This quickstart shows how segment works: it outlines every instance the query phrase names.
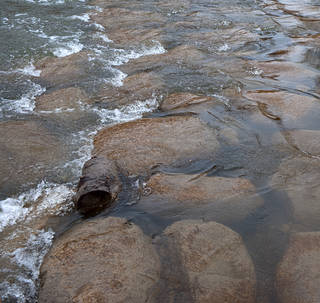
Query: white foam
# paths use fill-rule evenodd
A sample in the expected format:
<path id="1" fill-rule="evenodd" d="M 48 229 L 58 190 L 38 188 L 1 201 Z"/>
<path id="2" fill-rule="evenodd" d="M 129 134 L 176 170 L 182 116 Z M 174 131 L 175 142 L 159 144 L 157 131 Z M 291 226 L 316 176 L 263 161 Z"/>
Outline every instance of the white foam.
<path id="1" fill-rule="evenodd" d="M 89 22 L 90 20 L 90 16 L 87 12 L 86 14 L 80 15 L 76 15 L 70 16 L 70 19 L 75 20 L 80 20 L 85 22 Z"/>
<path id="2" fill-rule="evenodd" d="M 34 63 L 31 63 L 22 69 L 18 69 L 17 72 L 19 72 L 25 75 L 31 75 L 29 76 L 39 77 L 41 74 L 41 70 L 37 70 L 33 64 Z"/>
<path id="3" fill-rule="evenodd" d="M 3 112 L 8 111 L 12 111 L 18 113 L 24 114 L 25 113 L 29 113 L 33 111 L 35 107 L 35 98 L 45 92 L 46 89 L 38 84 L 31 82 L 31 87 L 29 91 L 21 96 L 21 98 L 16 100 L 3 100 L 1 109 Z"/>
<path id="4" fill-rule="evenodd" d="M 23 220 L 32 220 L 35 216 L 39 216 L 45 214 L 57 214 L 66 212 L 72 205 L 71 197 L 74 193 L 72 189 L 66 185 L 61 185 L 49 183 L 43 181 L 35 188 L 33 188 L 26 192 L 21 194 L 17 197 L 11 197 L 4 200 L 0 201 L 0 233 L 7 226 L 15 224 Z M 28 207 L 24 206 L 28 205 Z"/>
<path id="5" fill-rule="evenodd" d="M 127 74 L 117 69 L 113 68 L 109 68 L 114 74 L 113 78 L 109 80 L 106 80 L 106 82 L 110 83 L 114 86 L 117 87 L 121 87 L 123 84 L 124 79 L 127 77 Z"/>
<path id="6" fill-rule="evenodd" d="M 39 277 L 41 264 L 52 243 L 54 235 L 53 231 L 35 230 L 25 230 L 30 234 L 29 238 L 23 247 L 18 248 L 11 253 L 6 253 L 2 255 L 8 257 L 11 262 L 19 266 L 21 269 L 19 273 L 15 275 L 12 272 L 11 278 L 15 281 L 14 283 L 5 281 L 0 284 L 1 297 L 4 299 L 15 297 L 15 302 L 19 302 L 24 303 L 34 299 L 36 295 L 36 284 Z"/>
<path id="7" fill-rule="evenodd" d="M 110 60 L 110 64 L 114 66 L 118 66 L 124 64 L 133 59 L 137 59 L 144 56 L 162 54 L 166 52 L 166 51 L 162 45 L 157 41 L 153 41 L 154 44 L 150 47 L 145 46 L 145 45 L 140 48 L 141 49 L 132 50 L 126 51 L 128 50 L 119 49 L 115 50 L 116 55 L 117 55 L 115 59 L 111 61 Z"/>
<path id="8" fill-rule="evenodd" d="M 229 50 L 230 48 L 228 44 L 226 43 L 225 43 L 217 49 L 219 50 L 217 51 L 221 52 L 225 52 Z"/>
<path id="9" fill-rule="evenodd" d="M 15 263 L 25 268 L 31 275 L 33 281 L 39 277 L 39 270 L 43 259 L 48 250 L 51 245 L 54 236 L 54 232 L 50 230 L 48 231 L 40 230 L 32 233 L 25 247 L 20 248 L 16 249 L 13 253 L 10 254 L 10 257 L 14 259 Z"/>
<path id="10" fill-rule="evenodd" d="M 57 57 L 63 57 L 76 53 L 80 52 L 83 48 L 84 47 L 83 44 L 82 44 L 77 41 L 71 41 L 67 43 L 64 46 L 56 48 L 53 52 L 53 54 Z"/>
<path id="11" fill-rule="evenodd" d="M 104 32 L 105 31 L 105 27 L 100 24 L 96 23 L 93 23 L 94 26 L 99 30 Z"/>
<path id="12" fill-rule="evenodd" d="M 109 39 L 107 35 L 102 33 L 98 33 L 94 35 L 95 37 L 99 38 L 105 42 L 109 43 L 110 42 L 114 42 L 110 39 Z"/>
<path id="13" fill-rule="evenodd" d="M 144 101 L 137 101 L 132 104 L 123 107 L 119 109 L 107 110 L 109 109 L 93 109 L 100 117 L 102 123 L 118 123 L 130 121 L 141 118 L 144 113 L 151 112 L 155 110 L 159 105 L 157 98 L 153 97 Z"/>
<path id="14" fill-rule="evenodd" d="M 82 168 L 85 162 L 89 160 L 91 157 L 91 152 L 93 149 L 93 139 L 98 130 L 96 130 L 91 132 L 89 131 L 81 131 L 72 135 L 72 140 L 71 138 L 72 143 L 77 143 L 75 144 L 80 145 L 80 148 L 73 153 L 76 155 L 76 159 L 73 160 L 68 162 L 64 165 L 64 169 L 65 168 L 71 169 L 74 175 L 78 177 L 80 177 L 81 176 Z"/>

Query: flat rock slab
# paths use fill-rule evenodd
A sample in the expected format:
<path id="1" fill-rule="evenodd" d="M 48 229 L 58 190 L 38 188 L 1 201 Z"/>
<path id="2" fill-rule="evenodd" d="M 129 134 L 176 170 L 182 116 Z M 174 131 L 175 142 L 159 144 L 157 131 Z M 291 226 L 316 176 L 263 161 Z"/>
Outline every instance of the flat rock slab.
<path id="1" fill-rule="evenodd" d="M 108 302 L 112 303 L 119 302 L 152 302 L 150 298 L 152 288 L 159 278 L 160 270 L 159 258 L 151 244 L 151 239 L 145 236 L 139 228 L 124 219 L 110 217 L 110 218 L 84 222 L 74 227 L 58 239 L 47 256 L 41 268 L 41 277 L 42 285 L 39 296 L 39 303 L 92 302 Z"/>
<path id="2" fill-rule="evenodd" d="M 281 303 L 313 303 L 320 302 L 320 278 L 319 274 L 320 270 L 320 232 L 306 232 L 294 234 L 291 237 L 288 248 L 284 256 L 277 269 L 276 284 L 279 301 Z"/>
<path id="3" fill-rule="evenodd" d="M 160 110 L 165 111 L 169 111 L 177 109 L 185 108 L 189 108 L 190 106 L 194 106 L 206 103 L 213 103 L 215 102 L 215 98 L 209 96 L 190 94 L 192 93 L 175 93 L 171 94 L 161 103 Z"/>
<path id="4" fill-rule="evenodd" d="M 306 228 L 308 230 L 314 230 L 320 228 L 320 224 L 319 220 L 320 216 L 320 206 L 319 202 L 320 188 L 319 184 L 320 176 L 320 159 L 315 158 L 303 157 L 302 156 L 291 159 L 285 161 L 280 165 L 279 170 L 272 178 L 271 183 L 272 187 L 283 190 L 287 193 L 288 199 L 292 206 L 293 217 L 296 224 L 300 224 L 302 228 Z"/>
<path id="5" fill-rule="evenodd" d="M 220 222 L 230 222 L 239 221 L 247 216 L 251 213 L 258 207 L 262 205 L 263 201 L 256 193 L 254 185 L 248 180 L 243 178 L 209 177 L 201 174 L 196 175 L 194 174 L 174 174 L 170 175 L 162 173 L 159 173 L 152 176 L 145 185 L 143 191 L 144 195 L 139 202 L 139 208 L 145 210 L 149 213 L 156 213 L 164 210 L 175 209 L 170 213 L 173 217 L 180 213 L 187 214 L 189 210 L 194 215 L 202 211 L 204 217 Z"/>
<path id="6" fill-rule="evenodd" d="M 100 90 L 96 99 L 97 102 L 105 104 L 109 108 L 120 108 L 118 107 L 129 105 L 139 101 L 141 102 L 155 98 L 164 90 L 164 84 L 160 76 L 154 73 L 150 72 L 142 72 L 127 77 L 124 81 L 122 86 L 120 87 L 109 86 L 105 87 Z"/>
<path id="7" fill-rule="evenodd" d="M 279 118 L 284 126 L 288 128 L 299 128 L 303 127 L 305 128 L 313 126 L 308 124 L 315 120 L 315 118 L 319 116 L 320 110 L 319 100 L 311 96 L 301 95 L 283 91 L 248 91 L 243 96 L 258 103 L 262 114 L 270 118 L 275 120 Z"/>
<path id="8" fill-rule="evenodd" d="M 124 72 L 129 74 L 135 72 L 149 70 L 154 70 L 175 64 L 179 66 L 190 67 L 202 67 L 206 60 L 206 56 L 199 50 L 195 47 L 188 45 L 180 45 L 162 54 L 150 56 L 145 56 L 132 61 L 128 63 L 121 68 Z"/>
<path id="9" fill-rule="evenodd" d="M 215 130 L 208 126 L 198 118 L 192 115 L 186 115 L 182 116 L 173 116 L 162 118 L 154 118 L 142 119 L 105 128 L 96 135 L 94 142 L 93 156 L 101 156 L 111 160 L 116 161 L 120 168 L 130 174 L 145 174 L 156 165 L 160 163 L 165 164 L 170 164 L 181 159 L 194 158 L 208 158 L 213 156 L 219 147 L 219 144 L 216 138 Z"/>
<path id="10" fill-rule="evenodd" d="M 75 87 L 65 88 L 56 90 L 43 94 L 36 98 L 36 106 L 35 110 L 41 112 L 63 110 L 68 110 L 79 109 L 81 103 L 85 103 L 89 100 L 86 94 L 82 89 Z"/>
<path id="11" fill-rule="evenodd" d="M 60 58 L 54 57 L 47 57 L 40 61 L 36 64 L 36 68 L 41 70 L 40 79 L 42 81 L 48 86 L 70 86 L 75 83 L 87 77 L 88 61 L 88 53 L 84 52 L 79 52 L 74 54 Z"/>
<path id="12" fill-rule="evenodd" d="M 26 184 L 30 184 L 38 182 L 44 178 L 48 167 L 53 167 L 59 163 L 66 160 L 61 141 L 54 135 L 39 121 L 9 121 L 0 123 L 0 152 L 2 156 L 0 160 L 1 165 L 0 178 L 0 187 L 2 192 L 10 194 L 18 191 L 19 187 Z"/>

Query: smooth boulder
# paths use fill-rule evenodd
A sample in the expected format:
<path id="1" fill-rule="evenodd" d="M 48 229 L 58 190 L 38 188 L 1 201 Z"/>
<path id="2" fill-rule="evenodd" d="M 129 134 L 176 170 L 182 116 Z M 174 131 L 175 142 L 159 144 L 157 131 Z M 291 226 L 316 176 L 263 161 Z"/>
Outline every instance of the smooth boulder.
<path id="1" fill-rule="evenodd" d="M 240 236 L 230 229 L 223 225 L 213 222 L 206 222 L 191 220 L 186 220 L 175 223 L 167 228 L 163 234 L 169 246 L 176 249 L 179 257 L 179 261 L 184 271 L 185 278 L 189 285 L 185 290 L 189 292 L 190 297 L 190 302 L 201 303 L 255 303 L 255 285 L 256 281 L 254 267 L 252 262 Z M 168 285 L 167 293 L 169 298 L 174 285 Z M 165 302 L 172 302 L 168 298 Z M 184 296 L 183 292 L 180 297 Z"/>
<path id="2" fill-rule="evenodd" d="M 151 302 L 152 289 L 159 279 L 160 269 L 159 259 L 151 243 L 151 239 L 143 234 L 140 228 L 124 219 L 109 217 L 84 222 L 75 226 L 64 234 L 54 243 L 53 247 L 45 259 L 41 269 L 41 286 L 39 296 L 39 303 L 61 303 L 71 302 L 75 303 L 94 302 L 130 302 L 134 303 Z"/>
<path id="3" fill-rule="evenodd" d="M 282 260 L 278 266 L 276 278 L 276 286 L 278 295 L 279 303 L 313 303 L 320 302 L 320 274 L 320 232 L 304 232 L 293 234 L 291 237 L 288 248 Z"/>

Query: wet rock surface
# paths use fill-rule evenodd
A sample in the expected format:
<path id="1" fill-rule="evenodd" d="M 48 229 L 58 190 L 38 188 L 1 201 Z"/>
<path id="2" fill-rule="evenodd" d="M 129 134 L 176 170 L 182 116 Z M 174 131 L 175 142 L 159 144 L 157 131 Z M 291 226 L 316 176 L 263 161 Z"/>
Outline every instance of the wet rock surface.
<path id="1" fill-rule="evenodd" d="M 228 228 L 218 223 L 189 220 L 177 222 L 167 228 L 151 242 L 150 238 L 144 235 L 138 226 L 124 219 L 110 217 L 91 220 L 75 226 L 60 237 L 56 242 L 44 262 L 41 269 L 42 284 L 39 297 L 39 302 L 139 302 L 162 302 L 175 300 L 175 302 L 237 302 L 254 302 L 255 296 L 255 276 L 254 267 L 239 235 Z"/>
<path id="2" fill-rule="evenodd" d="M 59 238 L 47 257 L 41 269 L 42 285 L 39 296 L 39 302 L 153 302 L 150 298 L 152 294 L 152 287 L 158 282 L 160 271 L 159 259 L 151 243 L 151 239 L 145 236 L 138 227 L 124 219 L 110 217 L 87 222 L 76 226 Z"/>
<path id="3" fill-rule="evenodd" d="M 164 90 L 164 84 L 160 76 L 155 73 L 149 72 L 142 72 L 127 77 L 124 81 L 122 86 L 120 87 L 109 86 L 101 89 L 96 97 L 97 103 L 98 101 L 101 107 L 103 105 L 110 109 L 133 104 L 136 102 L 145 102 L 149 100 L 154 99 L 161 94 Z"/>
<path id="4" fill-rule="evenodd" d="M 40 121 L 9 121 L 0 123 L 0 149 L 2 157 L 0 157 L 1 166 L 0 179 L 0 187 L 2 193 L 11 194 L 16 192 L 18 188 L 27 183 L 33 184 L 43 179 L 46 175 L 45 168 L 49 166 L 52 168 L 65 158 L 61 140 L 46 128 L 46 124 Z"/>
<path id="5" fill-rule="evenodd" d="M 41 70 L 40 76 L 31 78 L 47 90 L 41 95 L 32 96 L 38 121 L 0 122 L 0 144 L 3 187 L 9 194 L 13 187 L 28 181 L 34 183 L 47 177 L 41 166 L 50 167 L 50 174 L 55 174 L 57 159 L 64 159 L 64 147 L 73 139 L 65 134 L 73 131 L 84 140 L 95 136 L 92 157 L 84 166 L 75 197 L 75 208 L 85 217 L 73 213 L 79 223 L 58 237 L 41 270 L 40 302 L 244 302 L 274 303 L 317 302 L 317 250 L 320 209 L 318 205 L 319 189 L 319 101 L 318 18 L 314 17 L 314 5 L 295 3 L 235 1 L 198 2 L 186 0 L 156 2 L 96 0 L 87 15 L 69 16 L 86 23 L 90 38 L 82 51 L 63 57 L 47 57 L 35 63 L 35 68 Z M 64 130 L 63 137 L 48 129 L 57 127 Z M 90 158 L 88 151 L 84 156 L 80 145 L 79 154 L 82 160 Z M 101 211 L 100 218 L 87 218 Z M 38 229 L 46 226 L 40 219 Z M 13 145 L 8 137 L 17 137 Z M 305 279 L 298 285 L 301 275 Z"/>
<path id="6" fill-rule="evenodd" d="M 56 111 L 70 110 L 79 109 L 81 102 L 85 104 L 88 98 L 83 90 L 79 88 L 75 87 L 66 88 L 57 90 L 43 94 L 37 98 L 36 103 L 36 110 L 41 112 Z"/>
<path id="7" fill-rule="evenodd" d="M 86 77 L 86 69 L 88 69 L 88 54 L 85 52 L 80 52 L 62 58 L 48 57 L 37 63 L 36 68 L 40 69 L 41 71 L 40 79 L 45 83 L 45 85 L 50 87 L 55 86 L 65 87 L 66 86 L 71 86 L 75 84 L 85 77 Z"/>
<path id="8" fill-rule="evenodd" d="M 292 208 L 294 219 L 294 223 L 298 225 L 296 228 L 309 231 L 309 230 L 318 229 L 320 228 L 319 219 L 320 212 L 319 201 L 319 159 L 315 158 L 302 157 L 298 157 L 286 161 L 282 163 L 279 169 L 279 172 L 274 175 L 271 182 L 275 188 L 279 187 L 285 190 Z"/>
<path id="9" fill-rule="evenodd" d="M 213 157 L 214 153 L 219 147 L 219 142 L 217 141 L 214 129 L 209 127 L 197 117 L 189 115 L 183 116 L 176 116 L 161 118 L 156 118 L 142 119 L 113 126 L 104 129 L 95 137 L 93 155 L 106 158 L 115 161 L 119 166 L 123 170 L 130 174 L 147 174 L 155 165 L 162 164 L 170 164 L 179 160 L 191 158 L 204 158 Z"/>
<path id="10" fill-rule="evenodd" d="M 160 173 L 153 175 L 143 187 L 142 197 L 139 203 L 139 208 L 144 210 L 150 213 L 161 214 L 161 210 L 175 209 L 171 212 L 176 216 L 180 213 L 183 216 L 190 214 L 201 216 L 207 219 L 214 220 L 221 222 L 235 222 L 245 218 L 264 202 L 256 195 L 255 186 L 249 181 L 243 178 L 208 177 L 204 172 L 197 174 L 170 174 Z M 213 166 L 212 170 L 216 169 Z"/>
<path id="11" fill-rule="evenodd" d="M 163 234 L 167 240 L 167 245 L 175 249 L 185 273 L 189 286 L 187 289 L 182 289 L 182 295 L 186 300 L 176 300 L 181 302 L 255 302 L 255 274 L 253 265 L 239 235 L 228 228 L 222 225 L 212 222 L 205 223 L 200 221 L 185 220 L 175 223 L 166 229 Z M 172 300 L 178 296 L 174 292 L 175 285 L 168 284 L 168 294 L 173 293 L 169 298 Z M 173 278 L 169 276 L 165 277 L 170 281 Z M 187 299 L 187 292 L 190 296 L 189 300 Z"/>
<path id="12" fill-rule="evenodd" d="M 280 303 L 289 303 L 316 302 L 320 301 L 319 284 L 320 244 L 320 232 L 305 232 L 303 233 L 292 234 L 288 248 L 281 261 L 278 267 L 276 284 L 279 300 Z"/>

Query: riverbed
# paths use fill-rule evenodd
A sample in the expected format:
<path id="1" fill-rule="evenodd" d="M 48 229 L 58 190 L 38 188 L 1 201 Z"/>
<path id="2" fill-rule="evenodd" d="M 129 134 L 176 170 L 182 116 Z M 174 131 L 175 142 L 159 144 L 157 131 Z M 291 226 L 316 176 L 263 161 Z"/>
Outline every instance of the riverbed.
<path id="1" fill-rule="evenodd" d="M 240 234 L 253 261 L 257 278 L 256 303 L 280 302 L 274 285 L 277 267 L 287 248 L 291 234 L 298 232 L 318 232 L 320 227 L 318 197 L 320 153 L 320 103 L 320 5 L 314 0 L 193 1 L 189 0 L 169 1 L 4 0 L 0 5 L 0 236 L 0 297 L 3 302 L 35 302 L 38 294 L 40 266 L 54 239 L 75 224 L 87 219 L 74 210 L 74 196 L 84 163 L 91 158 L 95 138 L 104 128 L 146 117 L 152 119 L 175 116 L 197 116 L 218 136 L 219 147 L 213 152 L 213 145 L 207 147 L 205 141 L 191 141 L 204 146 L 188 156 L 189 162 L 173 162 L 168 165 L 157 164 L 152 171 L 169 175 L 189 175 L 197 179 L 214 177 L 247 180 L 253 190 L 235 198 L 240 206 L 213 207 L 206 205 L 195 208 L 188 206 L 182 208 L 161 203 L 156 207 L 141 203 L 140 192 L 148 181 L 140 171 L 125 178 L 122 192 L 111 209 L 105 210 L 101 215 L 129 218 L 148 235 L 159 234 L 170 223 L 184 219 L 199 219 L 223 224 Z M 136 139 L 134 133 L 127 141 Z"/>

